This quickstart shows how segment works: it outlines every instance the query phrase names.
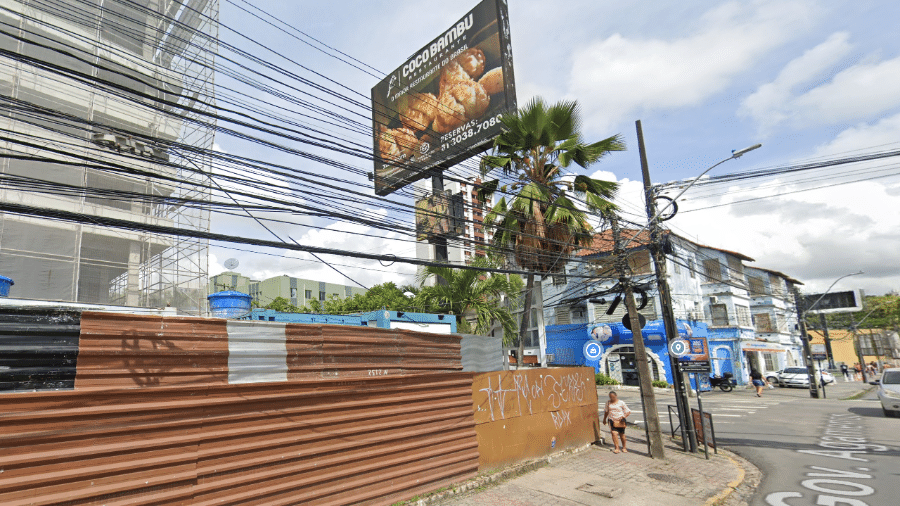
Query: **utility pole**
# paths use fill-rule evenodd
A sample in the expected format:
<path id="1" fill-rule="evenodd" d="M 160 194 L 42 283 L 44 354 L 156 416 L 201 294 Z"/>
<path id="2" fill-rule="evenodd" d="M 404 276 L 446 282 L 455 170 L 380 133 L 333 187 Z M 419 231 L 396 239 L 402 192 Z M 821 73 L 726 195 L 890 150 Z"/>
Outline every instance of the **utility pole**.
<path id="1" fill-rule="evenodd" d="M 665 255 L 662 248 L 660 227 L 656 214 L 655 196 L 650 177 L 642 129 L 641 120 L 636 120 L 636 126 L 645 194 L 646 207 L 651 235 L 650 248 L 653 258 L 657 282 L 657 287 L 667 340 L 672 341 L 679 337 L 674 313 L 672 305 L 671 293 L 668 285 Z M 697 446 L 694 428 L 685 386 L 685 381 L 678 362 L 676 358 L 670 355 L 670 360 L 683 443 L 685 451 L 697 452 Z"/>
<path id="2" fill-rule="evenodd" d="M 820 312 L 819 314 L 820 324 L 822 327 L 824 341 L 826 349 L 827 359 L 828 365 L 830 369 L 834 369 L 835 367 L 833 356 L 832 347 L 829 331 L 825 314 Z"/>
<path id="3" fill-rule="evenodd" d="M 624 292 L 624 299 L 631 328 L 639 378 L 639 382 L 648 448 L 651 457 L 655 459 L 664 459 L 665 455 L 659 418 L 655 396 L 652 386 L 652 380 L 639 317 L 634 300 L 633 289 L 628 271 L 627 254 L 624 249 L 617 218 L 615 214 L 611 214 L 610 219 L 614 240 L 615 263 L 620 284 Z"/>
<path id="4" fill-rule="evenodd" d="M 851 330 L 853 337 L 854 346 L 857 356 L 859 364 L 861 367 L 862 382 L 867 383 L 866 367 L 865 369 L 864 357 L 856 323 L 854 321 L 852 313 L 850 314 L 851 326 Z M 854 380 L 855 378 L 855 369 L 854 371 Z"/>
<path id="5" fill-rule="evenodd" d="M 809 389 L 811 398 L 820 398 L 821 396 L 819 392 L 820 384 L 816 374 L 814 362 L 812 358 L 811 350 L 805 320 L 805 314 L 803 306 L 803 300 L 796 286 L 794 286 L 793 291 L 798 317 L 798 322 L 805 359 L 809 381 Z"/>

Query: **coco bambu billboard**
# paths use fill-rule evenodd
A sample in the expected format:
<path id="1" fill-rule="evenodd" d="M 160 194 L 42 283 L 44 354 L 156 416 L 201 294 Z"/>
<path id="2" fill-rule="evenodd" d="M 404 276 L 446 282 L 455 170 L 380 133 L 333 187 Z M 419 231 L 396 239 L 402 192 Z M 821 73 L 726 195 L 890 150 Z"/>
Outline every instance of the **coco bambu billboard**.
<path id="1" fill-rule="evenodd" d="M 454 25 L 419 51 L 372 89 L 373 126 L 375 169 L 374 174 L 376 195 L 386 195 L 426 175 L 436 167 L 448 167 L 488 148 L 501 127 L 499 115 L 516 109 L 514 81 L 507 0 L 483 0 Z"/>

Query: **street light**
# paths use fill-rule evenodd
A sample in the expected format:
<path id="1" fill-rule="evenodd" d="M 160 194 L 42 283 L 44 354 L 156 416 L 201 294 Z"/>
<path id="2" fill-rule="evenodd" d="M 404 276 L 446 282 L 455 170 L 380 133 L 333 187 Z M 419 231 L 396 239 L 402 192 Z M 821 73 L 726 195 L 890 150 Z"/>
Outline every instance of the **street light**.
<path id="1" fill-rule="evenodd" d="M 826 318 L 824 313 L 819 313 L 823 336 L 823 340 L 826 347 L 826 353 L 828 362 L 828 366 L 831 370 L 835 368 L 830 338 L 828 331 Z M 814 308 L 830 291 L 839 281 L 847 277 L 864 274 L 861 270 L 854 273 L 846 274 L 836 279 L 815 302 L 803 311 L 804 315 L 800 315 L 805 321 L 806 314 Z"/>
<path id="2" fill-rule="evenodd" d="M 644 226 L 625 243 L 622 248 L 624 249 L 648 227 L 657 220 L 666 211 L 689 189 L 701 179 L 705 175 L 713 169 L 722 164 L 728 161 L 739 158 L 749 152 L 759 148 L 763 145 L 759 143 L 739 150 L 733 150 L 731 156 L 720 161 L 706 169 L 698 176 L 692 179 L 690 183 L 685 187 L 663 208 L 655 213 L 653 217 L 649 220 L 648 224 Z M 648 199 L 652 198 L 651 194 L 646 196 Z"/>

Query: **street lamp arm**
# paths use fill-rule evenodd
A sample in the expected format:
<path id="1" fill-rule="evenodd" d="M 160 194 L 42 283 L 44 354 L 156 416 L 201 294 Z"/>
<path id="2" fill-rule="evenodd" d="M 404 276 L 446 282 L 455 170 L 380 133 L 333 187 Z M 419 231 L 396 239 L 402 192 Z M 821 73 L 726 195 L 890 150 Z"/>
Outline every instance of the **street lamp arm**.
<path id="1" fill-rule="evenodd" d="M 645 225 L 635 234 L 624 243 L 622 247 L 623 250 L 627 248 L 629 244 L 639 236 L 641 232 L 645 230 L 665 212 L 689 189 L 695 184 L 705 175 L 715 168 L 724 163 L 731 160 L 736 159 L 750 151 L 760 148 L 763 145 L 758 144 L 732 152 L 732 155 L 724 159 L 709 167 L 696 177 L 673 198 L 669 202 L 665 207 L 659 210 L 652 216 L 647 225 Z M 645 197 L 648 201 L 654 197 L 648 193 Z"/>
<path id="2" fill-rule="evenodd" d="M 813 309 L 829 292 L 839 281 L 847 277 L 864 274 L 863 270 L 858 272 L 847 274 L 836 279 L 826 290 L 814 303 L 804 310 L 804 313 L 807 313 Z"/>

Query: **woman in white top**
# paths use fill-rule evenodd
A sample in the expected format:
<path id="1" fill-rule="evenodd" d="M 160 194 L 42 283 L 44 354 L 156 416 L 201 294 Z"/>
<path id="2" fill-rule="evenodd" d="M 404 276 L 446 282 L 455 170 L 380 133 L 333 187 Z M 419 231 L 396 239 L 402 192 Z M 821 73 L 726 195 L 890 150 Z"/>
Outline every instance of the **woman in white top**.
<path id="1" fill-rule="evenodd" d="M 625 419 L 632 413 L 623 400 L 618 400 L 616 392 L 612 391 L 609 394 L 609 399 L 606 403 L 603 421 L 605 425 L 608 419 L 611 433 L 611 437 L 615 447 L 614 453 L 619 453 L 619 438 L 621 441 L 621 451 L 627 454 L 625 431 Z"/>

